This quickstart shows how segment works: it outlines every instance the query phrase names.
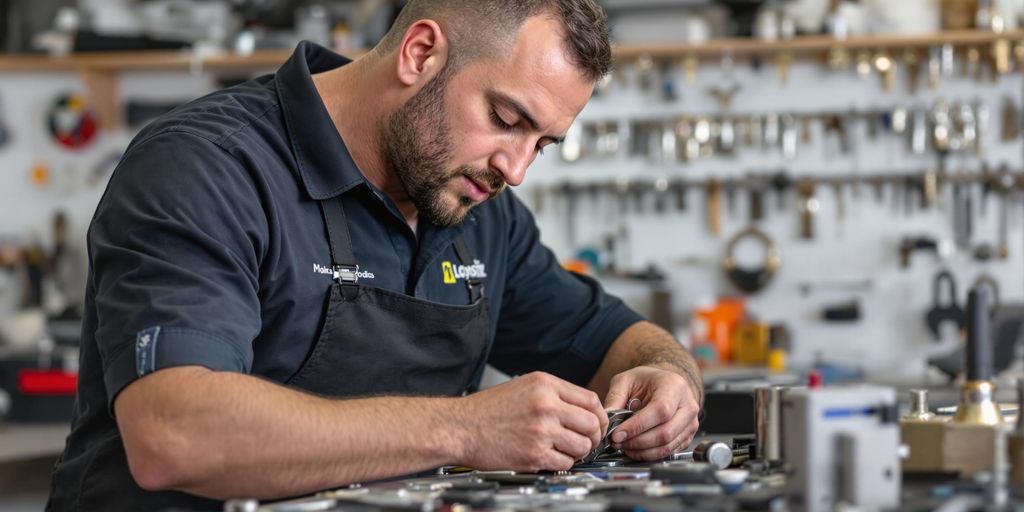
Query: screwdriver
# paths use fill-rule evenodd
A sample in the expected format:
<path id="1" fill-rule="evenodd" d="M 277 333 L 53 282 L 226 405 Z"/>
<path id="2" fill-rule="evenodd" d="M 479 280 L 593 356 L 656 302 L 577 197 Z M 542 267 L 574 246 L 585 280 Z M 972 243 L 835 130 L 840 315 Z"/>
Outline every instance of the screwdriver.
<path id="1" fill-rule="evenodd" d="M 684 461 L 705 462 L 709 463 L 719 469 L 724 469 L 732 465 L 734 457 L 749 456 L 749 448 L 740 448 L 734 449 L 722 442 L 710 441 L 704 441 L 696 445 L 692 450 L 676 453 L 671 455 L 668 460 L 673 461 Z"/>

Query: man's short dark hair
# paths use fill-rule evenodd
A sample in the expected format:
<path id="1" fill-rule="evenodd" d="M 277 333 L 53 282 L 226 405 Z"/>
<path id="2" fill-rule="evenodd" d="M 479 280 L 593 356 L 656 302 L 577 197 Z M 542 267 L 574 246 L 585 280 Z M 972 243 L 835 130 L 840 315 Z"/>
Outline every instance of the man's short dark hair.
<path id="1" fill-rule="evenodd" d="M 380 55 L 387 55 L 398 48 L 407 29 L 418 20 L 430 19 L 439 23 L 449 39 L 450 52 L 449 59 L 455 70 L 479 58 L 497 57 L 504 48 L 511 45 L 522 24 L 535 15 L 547 15 L 560 22 L 564 30 L 565 51 L 571 62 L 591 81 L 596 81 L 608 73 L 611 67 L 612 59 L 606 15 L 593 0 L 409 0 L 388 32 L 373 51 Z"/>

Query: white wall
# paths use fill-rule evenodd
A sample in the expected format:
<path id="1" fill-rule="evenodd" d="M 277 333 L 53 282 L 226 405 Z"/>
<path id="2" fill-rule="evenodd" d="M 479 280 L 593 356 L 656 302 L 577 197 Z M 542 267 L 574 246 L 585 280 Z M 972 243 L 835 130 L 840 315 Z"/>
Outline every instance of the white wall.
<path id="1" fill-rule="evenodd" d="M 950 331 L 941 345 L 931 340 L 922 320 L 931 299 L 931 278 L 939 268 L 948 267 L 957 275 L 961 302 L 976 275 L 984 271 L 999 279 L 1003 301 L 1024 301 L 1024 241 L 1019 203 L 1011 211 L 1010 260 L 977 264 L 965 254 L 955 254 L 941 262 L 925 254 L 915 255 L 910 269 L 899 269 L 897 247 L 903 235 L 929 234 L 950 241 L 951 212 L 948 208 L 906 215 L 876 204 L 868 187 L 861 202 L 847 197 L 847 218 L 841 229 L 836 226 L 832 190 L 823 187 L 817 194 L 823 206 L 817 221 L 818 238 L 810 242 L 798 240 L 796 206 L 791 197 L 786 213 L 776 211 L 774 194 L 767 197 L 767 219 L 761 225 L 782 248 L 783 268 L 767 290 L 750 299 L 749 310 L 767 321 L 789 323 L 795 334 L 792 362 L 806 365 L 819 353 L 835 360 L 861 364 L 873 374 L 921 375 L 925 355 L 946 350 L 957 342 Z M 12 131 L 12 142 L 0 148 L 0 238 L 22 240 L 37 237 L 48 240 L 50 216 L 59 208 L 70 213 L 72 238 L 84 247 L 84 233 L 104 185 L 87 183 L 87 175 L 130 140 L 131 133 L 103 134 L 91 147 L 74 152 L 59 148 L 46 134 L 44 116 L 50 103 L 58 92 L 84 89 L 72 73 L 2 73 L 0 79 L 3 117 Z M 941 96 L 949 100 L 986 99 L 991 113 L 984 159 L 994 166 L 1006 162 L 1016 169 L 1022 168 L 1020 140 L 1006 145 L 998 141 L 1000 102 L 1005 93 L 1020 100 L 1021 76 L 1009 75 L 996 84 L 981 84 L 959 78 L 944 82 L 937 92 L 922 88 L 914 98 L 902 86 L 892 93 L 882 93 L 877 77 L 862 81 L 853 74 L 831 74 L 818 64 L 802 63 L 793 67 L 788 87 L 779 86 L 772 66 L 766 64 L 759 75 L 740 63 L 734 73 L 742 88 L 731 107 L 734 112 L 810 111 L 929 104 Z M 907 152 L 900 141 L 883 137 L 871 143 L 863 133 L 855 137 L 855 156 L 835 155 L 815 132 L 815 141 L 790 162 L 777 152 L 745 151 L 736 156 L 663 167 L 623 155 L 609 161 L 562 162 L 554 150 L 537 160 L 519 194 L 530 203 L 533 188 L 569 181 L 613 180 L 621 176 L 646 178 L 680 176 L 691 179 L 740 177 L 749 172 L 788 168 L 798 175 L 867 174 L 880 170 L 919 171 L 936 163 L 933 156 L 915 157 Z M 747 225 L 746 202 L 740 194 L 737 216 L 723 215 L 723 236 L 709 236 L 703 211 L 703 194 L 691 189 L 689 210 L 682 214 L 629 214 L 632 262 L 636 267 L 652 262 L 669 271 L 676 319 L 683 324 L 698 301 L 732 292 L 718 268 L 727 238 Z M 704 66 L 695 85 L 680 83 L 681 99 L 670 104 L 631 85 L 616 85 L 605 95 L 595 98 L 581 115 L 581 120 L 620 120 L 718 112 L 706 89 L 724 80 L 716 66 Z M 120 81 L 121 98 L 175 99 L 199 96 L 214 87 L 210 76 L 181 73 L 126 73 Z M 567 243 L 564 205 L 549 199 L 538 217 L 544 240 L 563 258 L 574 254 Z M 865 320 L 853 325 L 826 324 L 817 318 L 823 303 L 837 302 L 860 296 Z M 875 287 L 866 293 L 816 292 L 804 297 L 797 288 L 801 281 L 872 278 Z M 584 200 L 578 204 L 577 231 L 580 242 L 596 241 L 605 233 L 610 214 L 596 215 L 595 206 Z M 606 285 L 643 312 L 648 308 L 648 287 L 610 278 Z M 50 187 L 42 190 L 29 183 L 29 169 L 40 158 L 48 164 L 57 179 Z M 995 241 L 996 205 L 993 201 L 984 219 L 977 219 L 975 241 Z M 0 313 L 14 305 L 9 277 L 0 275 Z M 977 160 L 953 157 L 948 168 L 978 169 Z"/>
<path id="2" fill-rule="evenodd" d="M 0 240 L 21 243 L 38 240 L 49 246 L 52 238 L 51 219 L 56 211 L 68 213 L 72 246 L 81 261 L 84 252 L 86 231 L 94 209 L 104 189 L 115 159 L 126 146 L 132 134 L 126 130 L 103 132 L 89 145 L 79 150 L 67 150 L 52 139 L 47 128 L 47 114 L 56 96 L 68 92 L 85 93 L 84 85 L 71 72 L 48 72 L 30 73 L 4 72 L 0 75 L 0 117 L 10 132 L 9 142 L 0 148 Z M 120 99 L 186 100 L 208 92 L 214 86 L 209 76 L 180 73 L 128 73 L 119 82 Z M 0 272 L 0 317 L 10 313 L 18 303 L 18 291 L 13 274 Z M 51 180 L 45 188 L 35 185 L 29 177 L 36 162 L 42 162 L 50 170 Z M 82 260 L 81 280 L 76 286 L 83 291 L 86 269 Z"/>
<path id="3" fill-rule="evenodd" d="M 846 188 L 846 221 L 837 225 L 832 187 L 819 187 L 817 196 L 823 207 L 817 219 L 817 237 L 811 241 L 799 240 L 795 193 L 782 214 L 776 209 L 774 193 L 766 196 L 767 219 L 760 224 L 782 250 L 783 268 L 766 290 L 748 299 L 748 310 L 766 321 L 787 323 L 793 330 L 795 346 L 791 361 L 798 365 L 811 363 L 818 353 L 833 361 L 859 364 L 872 375 L 922 376 L 927 355 L 944 352 L 956 344 L 955 333 L 947 331 L 943 343 L 933 341 L 922 320 L 931 302 L 931 282 L 936 271 L 948 267 L 956 275 L 961 305 L 969 286 L 982 271 L 999 280 L 1003 302 L 1024 300 L 1024 245 L 1021 202 L 1013 203 L 1010 218 L 1010 259 L 978 264 L 967 254 L 953 254 L 942 262 L 924 253 L 915 254 L 910 269 L 899 268 L 898 247 L 902 236 L 927 234 L 952 243 L 952 220 L 948 193 L 939 209 L 897 214 L 888 195 L 883 206 L 874 201 L 872 188 L 864 186 L 862 200 L 855 200 Z M 947 168 L 977 170 L 982 159 L 994 167 L 1005 162 L 1016 171 L 1021 169 L 1022 143 L 1000 143 L 1002 96 L 1011 95 L 1020 106 L 1021 75 L 1008 75 L 994 85 L 956 77 L 943 82 L 937 90 L 928 90 L 923 75 L 917 96 L 910 95 L 899 77 L 894 92 L 884 93 L 877 75 L 862 80 L 853 73 L 833 73 L 817 62 L 798 63 L 791 71 L 789 86 L 781 86 L 769 60 L 759 73 L 740 63 L 733 72 L 742 89 L 735 97 L 731 111 L 747 113 L 828 111 L 931 104 L 937 99 L 987 102 L 991 114 L 984 140 L 987 150 L 982 158 L 951 156 Z M 735 158 L 721 157 L 684 164 L 660 165 L 623 154 L 609 161 L 591 159 L 567 164 L 556 154 L 541 156 L 522 187 L 526 201 L 535 197 L 527 188 L 539 186 L 550 187 L 567 180 L 577 182 L 613 180 L 621 176 L 646 179 L 681 177 L 691 180 L 740 177 L 750 172 L 771 172 L 785 167 L 795 175 L 830 176 L 886 171 L 919 172 L 936 165 L 934 153 L 915 157 L 900 140 L 887 135 L 869 141 L 862 123 L 851 155 L 836 154 L 835 142 L 825 143 L 817 123 L 811 146 L 801 146 L 797 159 L 787 161 L 779 151 L 742 150 Z M 703 192 L 691 189 L 689 210 L 682 214 L 629 214 L 632 262 L 636 268 L 652 262 L 669 271 L 676 320 L 687 323 L 691 309 L 704 299 L 733 293 L 719 266 L 728 238 L 748 225 L 745 194 L 738 195 L 737 216 L 723 215 L 722 236 L 712 238 L 706 225 Z M 721 111 L 706 89 L 726 82 L 720 67 L 705 64 L 693 85 L 685 84 L 677 70 L 682 98 L 668 104 L 655 92 L 643 94 L 630 73 L 610 92 L 593 100 L 580 117 L 580 121 L 620 120 L 715 113 Z M 551 203 L 550 196 L 538 219 L 546 241 L 563 258 L 574 254 L 566 241 L 566 205 Z M 607 232 L 607 223 L 615 214 L 601 215 L 585 200 L 578 205 L 577 229 L 581 243 L 594 243 Z M 821 306 L 853 298 L 860 297 L 864 320 L 854 324 L 828 324 L 819 319 Z M 874 287 L 865 293 L 835 291 L 800 294 L 798 283 L 839 279 L 872 279 Z M 976 218 L 974 242 L 996 242 L 997 203 L 992 199 L 985 218 Z M 647 286 L 606 279 L 607 285 L 641 309 L 647 307 Z"/>

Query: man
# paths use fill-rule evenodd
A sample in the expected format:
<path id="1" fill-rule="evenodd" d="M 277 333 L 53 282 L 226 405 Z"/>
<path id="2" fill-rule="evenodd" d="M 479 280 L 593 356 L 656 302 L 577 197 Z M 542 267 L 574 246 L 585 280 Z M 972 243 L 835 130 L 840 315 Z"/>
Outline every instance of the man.
<path id="1" fill-rule="evenodd" d="M 95 215 L 89 236 L 91 270 L 75 423 L 56 473 L 49 507 L 54 510 L 216 509 L 228 498 L 277 499 L 358 482 L 409 474 L 448 464 L 530 471 L 566 469 L 597 445 L 607 425 L 605 409 L 639 405 L 638 412 L 617 431 L 613 442 L 633 458 L 655 461 L 685 446 L 693 437 L 702 394 L 699 371 L 677 341 L 601 291 L 595 281 L 562 271 L 550 251 L 539 244 L 534 219 L 506 187 L 518 185 L 538 151 L 561 140 L 611 62 L 605 19 L 592 0 L 411 0 L 381 44 L 354 63 L 305 42 L 277 73 L 195 101 L 145 128 L 130 145 Z M 485 361 L 520 377 L 483 391 L 473 392 Z"/>

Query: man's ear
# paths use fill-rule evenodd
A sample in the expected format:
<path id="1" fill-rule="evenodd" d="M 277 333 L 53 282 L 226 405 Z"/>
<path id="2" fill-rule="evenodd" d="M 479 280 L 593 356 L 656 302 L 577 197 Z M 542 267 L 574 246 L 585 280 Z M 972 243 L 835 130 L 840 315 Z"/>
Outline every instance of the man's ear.
<path id="1" fill-rule="evenodd" d="M 408 86 L 412 86 L 418 83 L 424 84 L 437 75 L 447 62 L 449 49 L 447 38 L 438 23 L 432 20 L 424 19 L 416 22 L 407 29 L 397 53 L 397 77 L 399 81 Z"/>

